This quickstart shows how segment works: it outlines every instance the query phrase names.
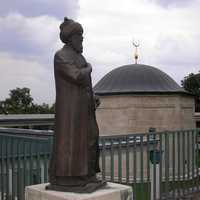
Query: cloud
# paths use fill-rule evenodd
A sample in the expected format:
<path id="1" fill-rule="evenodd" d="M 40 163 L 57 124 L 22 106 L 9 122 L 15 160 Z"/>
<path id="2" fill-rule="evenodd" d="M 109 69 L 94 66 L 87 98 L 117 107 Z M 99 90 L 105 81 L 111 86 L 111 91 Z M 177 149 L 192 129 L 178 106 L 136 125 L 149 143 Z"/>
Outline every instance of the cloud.
<path id="1" fill-rule="evenodd" d="M 172 34 L 174 35 L 169 35 L 160 37 L 157 42 L 155 54 L 156 56 L 155 61 L 156 65 L 160 66 L 164 71 L 170 75 L 179 83 L 180 83 L 183 78 L 191 72 L 196 73 L 199 71 L 200 67 L 200 57 L 199 59 L 200 51 L 200 42 L 198 38 L 200 37 L 200 33 L 192 33 L 188 35 L 177 34 L 179 35 Z"/>
<path id="2" fill-rule="evenodd" d="M 75 18 L 79 9 L 78 0 L 71 1 L 61 0 L 54 1 L 44 0 L 17 0 L 13 1 L 9 0 L 1 3 L 0 12 L 0 73 L 1 71 L 0 80 L 1 87 L 0 98 L 1 100 L 7 97 L 9 90 L 18 87 L 30 87 L 32 95 L 37 103 L 53 103 L 55 98 L 53 71 L 53 58 L 56 51 L 63 45 L 59 39 L 59 26 L 64 16 Z"/>
<path id="3" fill-rule="evenodd" d="M 10 14 L 4 17 L 0 17 L 0 27 L 1 25 L 0 34 L 0 72 L 2 72 L 0 76 L 0 84 L 5 87 L 1 87 L 0 100 L 4 99 L 8 96 L 9 90 L 18 87 L 27 87 L 31 89 L 31 93 L 34 99 L 38 103 L 53 103 L 55 97 L 53 71 L 53 58 L 56 50 L 60 48 L 62 44 L 59 40 L 59 25 L 61 21 L 53 17 L 49 16 L 27 17 L 23 16 L 18 13 Z"/>
<path id="4" fill-rule="evenodd" d="M 90 0 L 80 0 L 80 10 L 78 19 L 83 24 L 85 32 L 84 51 L 85 55 L 94 66 L 93 75 L 94 83 L 97 81 L 110 70 L 119 66 L 129 64 L 134 62 L 133 55 L 134 49 L 131 43 L 133 37 L 140 41 L 139 54 L 139 63 L 143 63 L 149 65 L 156 66 L 170 75 L 179 83 L 182 78 L 188 73 L 198 71 L 199 63 L 199 57 L 200 47 L 199 42 L 200 29 L 198 25 L 198 20 L 200 16 L 199 11 L 200 2 L 196 5 L 191 4 L 190 7 L 178 7 L 171 9 L 166 9 L 148 0 L 125 0 L 123 5 L 113 0 L 108 1 L 104 0 L 97 2 Z"/>
<path id="5" fill-rule="evenodd" d="M 11 55 L 7 53 L 0 52 L 0 68 L 1 76 L 0 80 L 1 90 L 0 100 L 4 100 L 8 96 L 9 90 L 14 89 L 17 87 L 27 87 L 31 89 L 31 94 L 36 102 L 43 103 L 43 102 L 48 103 L 52 103 L 54 102 L 55 94 L 54 84 L 53 69 L 53 65 L 51 66 L 44 66 L 34 60 L 30 60 L 15 58 Z"/>
<path id="6" fill-rule="evenodd" d="M 75 17 L 76 17 L 77 13 L 79 9 L 78 0 L 28 0 L 7 0 L 1 2 L 0 11 L 0 15 L 3 16 L 8 15 L 6 14 L 16 12 L 28 17 L 35 17 L 44 15 L 48 15 L 56 17 L 62 20 L 64 16 Z"/>
<path id="7" fill-rule="evenodd" d="M 151 0 L 154 2 L 164 7 L 170 8 L 171 7 L 184 7 L 197 2 L 199 0 L 189 0 L 191 1 L 185 0 Z"/>
<path id="8" fill-rule="evenodd" d="M 179 1 L 135 0 L 124 0 L 122 5 L 121 1 L 111 0 L 103 0 L 99 1 L 89 0 L 62 1 L 36 0 L 24 1 L 7 1 L 2 3 L 0 10 L 0 67 L 1 73 L 0 84 L 6 86 L 1 88 L 1 98 L 6 97 L 9 90 L 18 87 L 30 87 L 35 101 L 40 102 L 54 102 L 53 56 L 56 50 L 60 48 L 62 44 L 59 40 L 59 25 L 63 19 L 64 12 L 68 13 L 82 24 L 84 28 L 84 54 L 86 58 L 93 66 L 93 71 L 92 75 L 94 84 L 102 77 L 112 69 L 122 65 L 134 63 L 134 49 L 132 45 L 132 41 L 133 37 L 140 41 L 139 54 L 139 63 L 155 66 L 167 73 L 179 83 L 184 76 L 191 72 L 197 72 L 199 68 L 200 43 L 199 45 L 200 31 L 198 19 L 200 18 L 200 4 L 199 0 L 193 0 L 186 6 L 181 6 Z M 57 7 L 61 7 L 60 11 Z"/>
<path id="9" fill-rule="evenodd" d="M 180 65 L 184 63 L 184 64 L 190 66 L 199 63 L 200 66 L 200 57 L 199 59 L 200 51 L 200 42 L 198 38 L 200 37 L 200 33 L 191 37 L 187 38 L 182 35 L 170 35 L 158 38 L 158 40 L 156 48 L 157 52 L 156 53 L 157 58 L 157 62 L 162 63 L 167 63 L 170 65 Z"/>
<path id="10" fill-rule="evenodd" d="M 11 14 L 4 17 L 0 17 L 0 27 L 1 25 L 0 34 L 0 51 L 9 52 L 16 56 L 23 57 L 34 57 L 39 61 L 43 61 L 49 62 L 49 59 L 52 59 L 53 54 L 60 44 L 58 36 L 59 34 L 59 27 L 60 21 L 53 17 L 46 16 L 32 17 L 25 17 L 20 14 Z"/>

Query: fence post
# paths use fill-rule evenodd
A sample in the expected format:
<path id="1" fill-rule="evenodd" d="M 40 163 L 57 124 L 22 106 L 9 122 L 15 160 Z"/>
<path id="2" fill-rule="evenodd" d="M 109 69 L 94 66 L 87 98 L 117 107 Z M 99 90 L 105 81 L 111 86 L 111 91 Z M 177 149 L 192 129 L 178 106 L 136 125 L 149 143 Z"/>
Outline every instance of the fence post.
<path id="1" fill-rule="evenodd" d="M 151 200 L 159 199 L 160 195 L 160 169 L 159 165 L 161 157 L 161 153 L 156 143 L 156 129 L 154 128 L 149 128 L 149 134 L 153 133 L 152 134 L 153 137 L 150 136 L 150 137 L 153 141 L 153 150 L 150 151 L 150 158 L 151 164 L 150 171 L 151 189 Z"/>
<path id="2" fill-rule="evenodd" d="M 159 164 L 157 164 L 151 163 L 150 172 L 151 188 L 151 200 L 155 200 L 154 196 L 155 197 L 157 198 L 155 199 L 159 199 L 160 195 L 160 175 Z M 156 170 L 155 171 L 154 173 L 154 166 Z"/>

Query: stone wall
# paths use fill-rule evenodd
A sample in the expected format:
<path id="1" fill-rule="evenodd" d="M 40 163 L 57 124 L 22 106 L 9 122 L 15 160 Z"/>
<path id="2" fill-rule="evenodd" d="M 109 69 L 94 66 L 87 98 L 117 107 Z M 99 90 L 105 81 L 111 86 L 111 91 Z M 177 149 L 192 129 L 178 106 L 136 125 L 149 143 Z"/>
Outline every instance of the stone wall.
<path id="1" fill-rule="evenodd" d="M 194 111 L 194 99 L 192 96 L 173 94 L 175 95 L 124 95 L 100 96 L 101 104 L 97 110 L 97 119 L 100 130 L 100 135 L 110 135 L 119 134 L 136 133 L 147 132 L 150 127 L 154 127 L 157 131 L 186 129 L 195 128 Z"/>

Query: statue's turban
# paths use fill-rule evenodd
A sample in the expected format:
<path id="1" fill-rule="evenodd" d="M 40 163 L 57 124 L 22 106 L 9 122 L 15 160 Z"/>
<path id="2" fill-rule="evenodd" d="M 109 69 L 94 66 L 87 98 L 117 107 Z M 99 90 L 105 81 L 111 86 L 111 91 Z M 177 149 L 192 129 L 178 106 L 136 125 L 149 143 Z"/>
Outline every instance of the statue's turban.
<path id="1" fill-rule="evenodd" d="M 83 29 L 81 25 L 82 24 L 80 24 L 76 22 L 71 19 L 69 19 L 66 17 L 65 16 L 64 21 L 60 26 L 60 38 L 62 42 L 66 43 L 66 42 L 70 36 L 77 33 L 81 33 L 81 34 L 83 33 Z"/>

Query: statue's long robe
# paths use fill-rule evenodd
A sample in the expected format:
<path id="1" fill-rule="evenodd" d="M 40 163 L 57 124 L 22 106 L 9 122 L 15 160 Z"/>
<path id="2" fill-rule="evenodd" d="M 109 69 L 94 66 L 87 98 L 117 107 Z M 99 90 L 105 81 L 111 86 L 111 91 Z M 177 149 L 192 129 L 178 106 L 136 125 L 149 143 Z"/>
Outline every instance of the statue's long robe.
<path id="1" fill-rule="evenodd" d="M 76 53 L 71 47 L 65 45 L 62 49 L 55 54 L 54 63 L 54 69 L 56 89 L 56 104 L 55 127 L 53 151 L 49 172 L 50 174 L 50 182 L 59 177 L 88 176 L 94 175 L 99 172 L 98 155 L 98 137 L 99 133 L 95 115 L 95 108 L 90 74 L 84 69 L 87 65 L 85 58 L 80 54 Z"/>

